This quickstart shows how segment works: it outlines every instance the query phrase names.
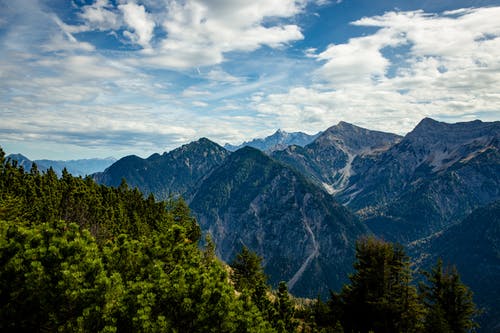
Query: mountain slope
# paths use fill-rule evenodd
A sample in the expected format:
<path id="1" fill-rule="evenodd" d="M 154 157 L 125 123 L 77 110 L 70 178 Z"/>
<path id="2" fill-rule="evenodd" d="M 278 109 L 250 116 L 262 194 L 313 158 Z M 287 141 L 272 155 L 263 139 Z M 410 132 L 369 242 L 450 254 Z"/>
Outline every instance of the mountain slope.
<path id="1" fill-rule="evenodd" d="M 282 150 L 291 145 L 304 146 L 308 144 L 314 140 L 320 133 L 315 134 L 311 135 L 301 132 L 295 132 L 289 133 L 281 130 L 277 130 L 274 134 L 262 139 L 263 138 L 254 139 L 251 141 L 242 143 L 241 145 L 237 145 L 225 144 L 223 147 L 231 151 L 235 151 L 239 149 L 247 146 L 255 148 L 265 152 L 270 152 L 278 150 Z"/>
<path id="2" fill-rule="evenodd" d="M 430 235 L 463 218 L 475 208 L 500 198 L 500 122 L 484 123 L 480 121 L 452 124 L 442 123 L 428 118 L 421 121 L 419 125 L 402 140 L 391 148 L 380 155 L 362 156 L 353 162 L 354 175 L 350 178 L 348 186 L 337 197 L 361 217 L 375 233 L 391 240 L 406 242 Z"/>
<path id="3" fill-rule="evenodd" d="M 330 289 L 339 289 L 351 270 L 354 253 L 354 242 L 361 235 L 367 232 L 365 227 L 343 207 L 335 203 L 327 193 L 307 180 L 299 173 L 272 159 L 260 151 L 248 146 L 235 152 L 201 184 L 190 205 L 198 219 L 202 229 L 209 232 L 217 245 L 217 252 L 223 260 L 230 261 L 240 249 L 243 244 L 263 256 L 266 271 L 270 276 L 271 282 L 276 285 L 280 280 L 287 280 L 290 289 L 295 295 L 314 297 L 319 293 L 326 295 Z"/>
<path id="4" fill-rule="evenodd" d="M 386 150 L 396 143 L 402 138 L 398 135 L 365 129 L 345 122 L 342 122 L 329 128 L 320 135 L 311 143 L 304 147 L 291 146 L 284 150 L 274 152 L 273 157 L 295 168 L 325 187 L 330 193 L 336 193 L 342 190 L 349 184 L 349 180 L 353 173 L 352 164 L 356 157 L 363 155 L 370 155 L 377 154 Z"/>
<path id="5" fill-rule="evenodd" d="M 221 164 L 224 159 L 228 156 L 229 152 L 215 143 L 205 138 L 197 140 L 162 155 L 155 154 L 145 159 L 135 156 L 127 156 L 116 162 L 103 172 L 93 175 L 94 179 L 98 182 L 107 185 L 117 187 L 121 182 L 123 177 L 131 187 L 136 187 L 146 194 L 152 193 L 157 199 L 165 199 L 172 195 L 188 195 L 194 189 L 196 184 L 209 174 L 213 168 Z"/>
<path id="6" fill-rule="evenodd" d="M 442 258 L 444 263 L 456 265 L 462 279 L 473 291 L 475 300 L 485 311 L 481 320 L 483 331 L 488 332 L 497 332 L 500 328 L 500 309 L 497 304 L 500 297 L 500 247 L 500 200 L 487 206 L 477 209 L 460 223 L 434 237 L 411 244 L 410 251 L 416 259 L 419 268 L 428 269 L 434 265 L 438 258 Z"/>

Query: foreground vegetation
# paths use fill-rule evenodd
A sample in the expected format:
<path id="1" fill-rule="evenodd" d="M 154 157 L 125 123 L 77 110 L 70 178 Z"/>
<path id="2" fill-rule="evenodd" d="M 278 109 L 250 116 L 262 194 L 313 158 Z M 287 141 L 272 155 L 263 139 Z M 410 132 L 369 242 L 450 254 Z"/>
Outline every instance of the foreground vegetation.
<path id="1" fill-rule="evenodd" d="M 289 295 L 284 282 L 273 292 L 268 285 L 262 269 L 261 258 L 244 247 L 229 268 L 215 258 L 213 243 L 207 238 L 204 249 L 200 249 L 201 231 L 182 199 L 159 203 L 122 183 L 117 189 L 98 185 L 89 178 L 75 178 L 65 171 L 59 179 L 52 169 L 40 174 L 34 166 L 29 173 L 7 159 L 0 149 L 0 331 L 163 332 L 391 332 L 468 332 L 476 327 L 473 319 L 477 312 L 468 289 L 461 283 L 457 272 L 452 269 L 443 269 L 441 262 L 430 272 L 425 273 L 427 281 L 418 288 L 414 287 L 408 259 L 401 247 L 372 238 L 358 241 L 352 281 L 339 293 L 332 293 L 330 301 L 298 302 Z"/>

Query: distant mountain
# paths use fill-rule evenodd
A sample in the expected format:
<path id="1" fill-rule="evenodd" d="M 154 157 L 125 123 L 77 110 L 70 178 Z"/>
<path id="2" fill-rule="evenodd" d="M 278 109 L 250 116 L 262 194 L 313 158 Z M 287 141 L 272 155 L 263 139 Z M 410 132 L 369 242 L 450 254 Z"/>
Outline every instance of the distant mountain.
<path id="1" fill-rule="evenodd" d="M 21 154 L 10 154 L 6 156 L 6 158 L 17 162 L 18 166 L 22 167 L 23 169 L 27 171 L 31 170 L 32 164 L 34 163 L 30 159 L 25 156 Z"/>
<path id="2" fill-rule="evenodd" d="M 338 290 L 351 271 L 354 258 L 354 242 L 361 235 L 367 233 L 367 229 L 347 210 L 335 202 L 326 192 L 309 181 L 301 174 L 278 162 L 256 149 L 249 147 L 245 147 L 233 153 L 201 183 L 190 204 L 203 230 L 208 231 L 212 236 L 217 246 L 218 255 L 224 260 L 231 261 L 244 244 L 264 257 L 265 270 L 269 275 L 272 283 L 276 285 L 281 280 L 286 280 L 290 289 L 295 295 L 313 297 L 320 293 L 327 296 L 330 289 Z"/>
<path id="3" fill-rule="evenodd" d="M 145 159 L 133 155 L 122 158 L 108 168 L 104 172 L 93 174 L 94 179 L 99 183 L 115 187 L 120 185 L 122 178 L 132 187 L 136 187 L 146 194 L 152 193 L 157 199 L 166 199 L 171 195 L 183 195 L 188 199 L 191 192 L 202 179 L 209 175 L 212 170 L 223 162 L 226 157 L 230 154 L 227 150 L 206 138 L 203 138 L 161 155 L 154 154 Z"/>
<path id="4" fill-rule="evenodd" d="M 395 144 L 400 141 L 402 137 L 394 134 L 369 130 L 345 122 L 342 122 L 329 128 L 318 136 L 314 141 L 304 147 L 292 146 L 280 151 L 275 151 L 272 156 L 276 159 L 281 161 L 297 169 L 317 183 L 322 185 L 330 193 L 337 193 L 347 187 L 353 174 L 352 164 L 355 158 L 359 156 L 372 155 L 377 155 L 387 150 Z"/>
<path id="5" fill-rule="evenodd" d="M 264 152 L 272 152 L 277 150 L 281 150 L 291 145 L 304 146 L 308 144 L 314 140 L 321 132 L 313 135 L 311 135 L 301 132 L 294 132 L 290 133 L 283 131 L 279 129 L 273 134 L 265 138 L 252 139 L 252 141 L 241 143 L 243 144 L 237 146 L 229 144 L 225 144 L 224 146 L 227 150 L 234 151 L 247 146 L 255 148 L 260 150 Z"/>
<path id="6" fill-rule="evenodd" d="M 432 237 L 412 243 L 409 249 L 416 262 L 418 268 L 427 270 L 435 264 L 438 258 L 442 258 L 444 264 L 455 264 L 463 281 L 472 289 L 476 303 L 486 311 L 480 319 L 483 332 L 500 332 L 500 309 L 498 305 L 500 297 L 500 201 L 496 201 L 490 205 L 477 209 L 459 224 L 453 226 L 447 230 Z"/>
<path id="7" fill-rule="evenodd" d="M 463 123 L 449 124 L 426 118 L 420 122 L 414 130 L 406 135 L 400 142 L 380 154 L 359 156 L 352 163 L 352 174 L 345 189 L 337 195 L 338 199 L 356 212 L 375 233 L 388 239 L 405 243 L 434 233 L 463 218 L 474 209 L 500 198 L 500 122 L 487 122 L 475 121 Z"/>
<path id="8" fill-rule="evenodd" d="M 37 167 L 40 171 L 45 171 L 52 167 L 52 168 L 58 175 L 62 175 L 62 171 L 65 167 L 68 171 L 68 172 L 75 176 L 86 176 L 104 170 L 116 161 L 116 159 L 111 157 L 102 159 L 100 158 L 84 159 L 61 161 L 63 160 L 49 160 L 45 159 L 32 161 L 26 157 L 20 154 L 12 154 L 7 157 L 17 161 L 20 166 L 29 171 L 33 163 L 36 163 Z"/>

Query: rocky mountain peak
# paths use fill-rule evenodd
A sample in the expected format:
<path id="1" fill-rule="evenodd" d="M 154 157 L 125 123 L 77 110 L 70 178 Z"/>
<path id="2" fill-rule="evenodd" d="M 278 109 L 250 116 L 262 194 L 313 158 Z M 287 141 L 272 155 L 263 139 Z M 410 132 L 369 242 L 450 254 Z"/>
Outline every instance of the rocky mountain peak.
<path id="1" fill-rule="evenodd" d="M 407 134 L 399 146 L 395 147 L 395 151 L 393 153 L 398 155 L 403 151 L 408 151 L 414 162 L 405 164 L 416 167 L 422 163 L 431 166 L 433 171 L 440 171 L 452 165 L 460 160 L 476 154 L 478 150 L 491 146 L 498 148 L 498 141 L 500 137 L 500 121 L 492 122 L 483 122 L 479 120 L 451 124 L 437 121 L 430 118 L 425 118 L 416 126 L 414 130 Z"/>
<path id="2" fill-rule="evenodd" d="M 165 155 L 176 152 L 177 151 L 187 151 L 200 149 L 213 148 L 220 149 L 224 149 L 223 147 L 205 137 L 203 137 L 199 139 L 183 145 L 180 147 L 175 149 L 170 152 L 165 152 L 164 155 Z"/>
<path id="3" fill-rule="evenodd" d="M 285 131 L 280 128 L 273 134 L 276 135 L 286 135 L 289 133 Z"/>
<path id="4" fill-rule="evenodd" d="M 472 139 L 488 136 L 497 136 L 500 131 L 500 121 L 490 122 L 483 122 L 479 120 L 476 120 L 468 122 L 450 123 L 440 122 L 430 118 L 424 118 L 411 132 L 406 135 L 405 140 L 410 140 L 414 142 L 429 143 L 443 142 L 452 143 L 462 143 Z"/>
<path id="5" fill-rule="evenodd" d="M 315 134 L 311 135 L 301 132 L 287 132 L 279 128 L 277 131 L 270 135 L 264 138 L 259 138 L 246 142 L 244 142 L 240 145 L 233 145 L 227 144 L 223 146 L 228 150 L 235 151 L 246 146 L 250 146 L 258 149 L 268 153 L 275 151 L 284 149 L 291 145 L 304 146 L 312 142 L 320 133 Z"/>
<path id="6" fill-rule="evenodd" d="M 222 159 L 229 155 L 229 151 L 222 147 L 216 143 L 204 137 L 197 140 L 184 145 L 167 153 L 164 153 L 163 156 L 166 160 L 188 158 L 207 158 L 210 156 L 216 159 Z"/>
<path id="7" fill-rule="evenodd" d="M 350 154 L 354 154 L 367 153 L 375 150 L 386 149 L 402 139 L 401 137 L 395 134 L 370 130 L 342 121 L 335 125 L 329 128 L 318 137 L 314 142 L 322 146 L 337 145 L 342 150 Z"/>

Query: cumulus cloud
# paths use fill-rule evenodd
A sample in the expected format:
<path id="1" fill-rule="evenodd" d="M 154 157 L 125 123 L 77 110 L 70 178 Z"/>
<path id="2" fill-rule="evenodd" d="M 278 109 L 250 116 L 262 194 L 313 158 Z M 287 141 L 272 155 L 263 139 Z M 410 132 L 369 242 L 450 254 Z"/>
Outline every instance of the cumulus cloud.
<path id="1" fill-rule="evenodd" d="M 155 24 L 151 16 L 146 11 L 145 7 L 134 3 L 129 3 L 117 6 L 123 13 L 125 23 L 133 30 L 133 32 L 127 31 L 124 32 L 124 35 L 128 37 L 130 40 L 146 49 L 150 49 L 150 40 L 152 39 L 154 30 Z"/>
<path id="2" fill-rule="evenodd" d="M 142 54 L 129 59 L 129 63 L 138 66 L 160 67 L 171 69 L 182 69 L 219 64 L 224 61 L 224 54 L 235 51 L 251 52 L 263 46 L 278 48 L 304 38 L 299 26 L 288 21 L 305 10 L 308 3 L 325 4 L 325 1 L 313 0 L 174 0 L 161 2 L 146 0 L 140 2 L 123 0 L 116 4 L 106 0 L 97 0 L 93 3 L 82 7 L 79 16 L 83 23 L 80 25 L 60 24 L 67 33 L 75 33 L 89 31 L 104 31 L 119 32 L 129 41 L 143 49 Z M 155 36 L 156 26 L 161 33 Z"/>
<path id="3" fill-rule="evenodd" d="M 368 127 L 401 133 L 409 131 L 422 117 L 429 116 L 454 120 L 462 120 L 480 116 L 484 119 L 497 119 L 500 108 L 500 94 L 496 91 L 500 81 L 500 7 L 474 8 L 440 14 L 429 14 L 422 11 L 404 12 L 390 12 L 380 16 L 362 18 L 352 24 L 379 28 L 374 33 L 354 38 L 343 44 L 329 45 L 323 52 L 316 54 L 309 52 L 322 64 L 315 73 L 316 85 L 309 87 L 296 87 L 283 94 L 271 94 L 254 106 L 262 114 L 279 116 L 285 128 L 299 129 L 302 124 L 307 123 L 316 130 L 322 129 L 324 123 L 333 123 L 346 119 Z"/>
<path id="4" fill-rule="evenodd" d="M 331 45 L 323 52 L 317 55 L 317 59 L 327 61 L 317 73 L 326 81 L 333 84 L 354 84 L 376 80 L 383 76 L 386 72 L 390 64 L 390 60 L 383 56 L 381 52 L 384 47 L 395 47 L 405 43 L 404 37 L 401 33 L 388 29 L 381 29 L 374 35 L 350 39 L 347 44 Z"/>
<path id="5" fill-rule="evenodd" d="M 83 27 L 74 27 L 75 31 L 82 30 L 99 30 L 104 31 L 111 30 L 115 30 L 120 28 L 122 24 L 122 20 L 119 14 L 114 7 L 110 4 L 108 0 L 96 0 L 96 2 L 92 4 L 88 5 L 82 7 L 81 13 L 78 15 L 85 21 L 86 25 Z"/>
<path id="6" fill-rule="evenodd" d="M 303 38 L 300 28 L 296 25 L 277 23 L 271 25 L 265 20 L 270 18 L 281 19 L 290 18 L 299 13 L 305 6 L 305 1 L 287 0 L 257 0 L 251 1 L 243 0 L 231 1 L 227 0 L 209 1 L 187 0 L 189 1 L 170 1 L 165 9 L 165 14 L 161 25 L 168 36 L 160 42 L 153 56 L 143 60 L 154 66 L 161 66 L 169 68 L 185 68 L 218 64 L 223 61 L 225 53 L 236 51 L 253 51 L 264 45 L 275 48 Z"/>

